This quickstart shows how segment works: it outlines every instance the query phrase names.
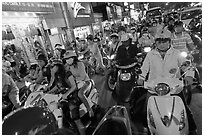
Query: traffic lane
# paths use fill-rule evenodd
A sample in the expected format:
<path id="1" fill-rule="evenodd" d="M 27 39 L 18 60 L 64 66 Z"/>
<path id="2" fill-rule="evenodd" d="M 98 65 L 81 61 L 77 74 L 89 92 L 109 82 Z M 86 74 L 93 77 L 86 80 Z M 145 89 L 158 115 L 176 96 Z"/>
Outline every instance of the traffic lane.
<path id="1" fill-rule="evenodd" d="M 192 99 L 190 104 L 190 108 L 192 112 L 195 122 L 197 126 L 198 135 L 202 135 L 202 94 L 200 93 L 196 93 L 192 94 Z"/>

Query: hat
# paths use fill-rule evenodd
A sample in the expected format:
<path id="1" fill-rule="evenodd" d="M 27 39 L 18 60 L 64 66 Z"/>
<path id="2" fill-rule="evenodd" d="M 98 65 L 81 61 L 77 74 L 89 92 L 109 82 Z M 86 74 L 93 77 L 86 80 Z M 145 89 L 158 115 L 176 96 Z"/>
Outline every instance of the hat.
<path id="1" fill-rule="evenodd" d="M 64 57 L 64 59 L 67 59 L 71 57 L 77 57 L 76 53 L 72 50 L 67 50 L 69 51 L 65 52 Z"/>

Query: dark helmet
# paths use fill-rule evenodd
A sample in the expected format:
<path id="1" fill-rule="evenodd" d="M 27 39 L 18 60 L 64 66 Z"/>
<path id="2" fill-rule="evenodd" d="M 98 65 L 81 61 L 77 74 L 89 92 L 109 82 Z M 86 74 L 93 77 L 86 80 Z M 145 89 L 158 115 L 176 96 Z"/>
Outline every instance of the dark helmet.
<path id="1" fill-rule="evenodd" d="M 86 39 L 89 40 L 93 41 L 94 38 L 93 35 L 89 34 Z"/>
<path id="2" fill-rule="evenodd" d="M 37 60 L 44 60 L 42 61 L 47 62 L 47 57 L 43 54 L 39 54 L 37 58 Z"/>
<path id="3" fill-rule="evenodd" d="M 168 19 L 168 21 L 174 21 L 175 20 L 171 15 Z"/>
<path id="4" fill-rule="evenodd" d="M 183 22 L 181 21 L 177 21 L 174 23 L 174 27 L 181 26 L 183 26 Z"/>
<path id="5" fill-rule="evenodd" d="M 126 28 L 123 26 L 119 26 L 118 29 L 118 34 L 121 30 L 122 31 L 126 32 Z"/>
<path id="6" fill-rule="evenodd" d="M 53 114 L 47 109 L 39 107 L 29 107 L 27 108 L 21 108 L 8 115 L 3 119 L 2 130 L 2 134 L 5 135 L 28 135 L 32 134 L 45 135 L 54 134 L 58 129 L 57 121 L 56 120 Z"/>

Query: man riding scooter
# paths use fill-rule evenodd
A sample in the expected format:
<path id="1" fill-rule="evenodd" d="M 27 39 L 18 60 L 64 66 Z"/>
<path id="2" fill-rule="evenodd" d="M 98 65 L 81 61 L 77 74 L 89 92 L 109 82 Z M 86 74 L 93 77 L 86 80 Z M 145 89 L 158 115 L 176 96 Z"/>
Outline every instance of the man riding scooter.
<path id="1" fill-rule="evenodd" d="M 146 58 L 145 59 L 141 68 L 142 72 L 137 82 L 138 85 L 143 85 L 145 80 L 147 79 L 151 81 L 159 77 L 170 77 L 170 78 L 177 72 L 176 70 L 180 67 L 182 63 L 186 61 L 186 58 L 182 58 L 180 52 L 172 47 L 170 43 L 171 41 L 170 36 L 171 34 L 166 31 L 162 33 L 158 34 L 155 36 L 156 48 L 147 54 Z M 180 94 L 176 94 L 183 100 L 186 110 L 188 118 L 189 124 L 189 134 L 196 134 L 196 125 L 194 121 L 193 116 L 184 98 L 184 96 L 183 92 L 178 93 Z M 190 85 L 194 82 L 193 81 L 194 72 L 190 70 L 189 69 L 185 75 L 184 80 L 185 81 Z M 147 95 L 145 105 L 145 116 L 147 115 L 147 109 L 146 111 L 147 103 L 147 102 L 149 98 L 152 94 L 148 92 L 147 91 Z M 146 116 L 145 118 L 145 121 L 147 125 Z M 147 77 L 146 79 L 147 75 L 148 73 L 148 79 Z"/>

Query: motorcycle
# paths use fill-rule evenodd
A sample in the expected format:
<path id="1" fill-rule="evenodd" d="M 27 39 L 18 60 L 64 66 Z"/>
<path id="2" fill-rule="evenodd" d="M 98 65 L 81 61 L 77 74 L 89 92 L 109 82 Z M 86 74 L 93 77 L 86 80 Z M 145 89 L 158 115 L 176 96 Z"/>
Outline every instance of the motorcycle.
<path id="1" fill-rule="evenodd" d="M 120 106 L 116 105 L 116 106 L 111 107 L 107 112 L 99 123 L 92 135 L 132 135 L 131 124 L 130 126 L 130 121 L 127 110 L 126 109 L 124 106 Z"/>
<path id="2" fill-rule="evenodd" d="M 62 105 L 65 103 L 70 103 L 70 101 L 73 103 L 79 103 L 80 107 L 79 110 L 80 114 L 80 118 L 83 119 L 84 124 L 87 128 L 91 123 L 90 118 L 88 120 L 88 112 L 85 106 L 80 100 L 77 95 L 73 94 L 69 95 L 68 100 L 61 100 L 62 95 L 60 94 L 56 94 L 56 95 L 45 93 L 42 90 L 38 92 L 34 92 L 30 94 L 26 102 L 25 103 L 24 107 L 36 106 L 40 107 L 47 108 L 54 114 L 56 120 L 57 120 L 59 128 L 66 127 L 71 129 L 78 133 L 74 122 L 71 118 L 69 112 L 69 108 L 62 106 L 68 106 L 66 105 Z M 85 93 L 85 94 L 88 100 L 88 102 L 90 106 L 93 110 L 97 110 L 98 108 L 98 104 L 97 106 L 98 100 L 98 93 L 93 84 L 93 82 L 88 90 Z M 67 89 L 62 90 L 64 91 L 60 91 L 60 93 L 66 92 Z"/>
<path id="3" fill-rule="evenodd" d="M 53 114 L 48 109 L 40 107 L 28 107 L 26 108 L 22 107 L 16 110 L 15 110 L 4 118 L 3 120 L 2 127 L 2 134 L 5 135 L 36 135 L 34 134 L 41 135 L 51 135 L 57 132 L 59 128 L 58 127 L 56 120 Z"/>
<path id="4" fill-rule="evenodd" d="M 181 98 L 180 97 L 175 95 L 181 92 L 182 92 L 183 86 L 183 81 L 180 80 L 175 78 L 167 78 L 163 77 L 165 78 L 158 78 L 152 81 L 148 81 L 144 83 L 144 88 L 149 90 L 147 91 L 153 94 L 148 100 L 147 107 L 147 117 L 148 127 L 151 134 L 162 135 L 175 134 L 180 135 L 184 135 L 188 134 L 189 130 L 188 129 L 188 120 L 186 110 L 183 102 Z"/>
<path id="5" fill-rule="evenodd" d="M 103 59 L 107 60 L 107 65 L 108 63 L 107 68 L 106 83 L 105 85 L 107 89 L 110 89 L 108 90 L 113 91 L 115 87 L 116 83 L 114 79 L 114 74 L 116 70 L 115 63 L 114 59 L 115 61 L 115 56 L 117 55 L 114 54 L 110 56 L 108 56 L 105 58 Z"/>

